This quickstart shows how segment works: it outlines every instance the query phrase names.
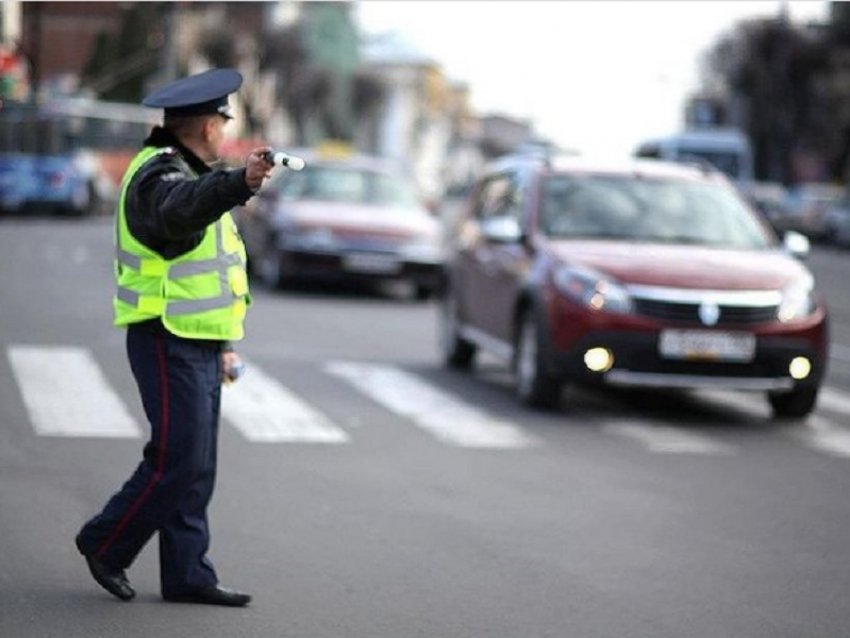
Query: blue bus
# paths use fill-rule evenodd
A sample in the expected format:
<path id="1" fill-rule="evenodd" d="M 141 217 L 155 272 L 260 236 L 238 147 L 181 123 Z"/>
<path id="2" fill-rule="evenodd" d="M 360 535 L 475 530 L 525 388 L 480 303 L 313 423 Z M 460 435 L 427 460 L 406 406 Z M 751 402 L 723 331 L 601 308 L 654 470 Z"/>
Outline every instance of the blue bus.
<path id="1" fill-rule="evenodd" d="M 634 153 L 638 157 L 659 159 L 678 162 L 707 162 L 724 173 L 741 186 L 749 186 L 753 180 L 753 160 L 751 146 L 746 136 L 739 129 L 725 128 L 707 128 L 690 130 L 680 133 L 645 140 L 639 144 Z"/>

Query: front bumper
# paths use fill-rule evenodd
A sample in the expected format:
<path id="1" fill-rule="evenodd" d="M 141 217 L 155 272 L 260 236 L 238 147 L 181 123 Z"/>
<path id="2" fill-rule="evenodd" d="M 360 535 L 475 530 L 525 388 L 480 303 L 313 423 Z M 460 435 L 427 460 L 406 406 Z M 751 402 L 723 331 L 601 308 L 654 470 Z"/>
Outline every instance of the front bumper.
<path id="1" fill-rule="evenodd" d="M 306 280 L 324 280 L 354 282 L 409 281 L 419 286 L 437 290 L 442 286 L 444 268 L 441 263 L 419 262 L 407 260 L 395 253 L 358 251 L 335 253 L 327 253 L 285 249 L 278 252 L 281 270 L 287 278 Z"/>
<path id="2" fill-rule="evenodd" d="M 750 361 L 742 362 L 696 359 L 668 359 L 659 354 L 658 333 L 628 333 L 598 332 L 587 335 L 566 352 L 553 352 L 549 360 L 551 372 L 579 382 L 624 386 L 678 388 L 723 388 L 743 390 L 782 391 L 803 387 L 818 386 L 825 373 L 826 359 L 808 340 L 771 336 L 757 336 L 755 355 Z M 607 348 L 613 355 L 614 364 L 607 372 L 591 372 L 584 363 L 584 352 L 595 347 Z M 789 366 L 795 357 L 807 357 L 812 365 L 811 373 L 803 380 L 792 379 L 789 372 Z"/>

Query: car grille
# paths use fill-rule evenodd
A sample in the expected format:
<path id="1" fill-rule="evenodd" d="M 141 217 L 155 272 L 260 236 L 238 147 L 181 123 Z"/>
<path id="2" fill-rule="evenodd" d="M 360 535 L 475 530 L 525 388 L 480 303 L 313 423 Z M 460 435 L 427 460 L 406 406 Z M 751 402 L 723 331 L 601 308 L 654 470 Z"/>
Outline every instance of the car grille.
<path id="1" fill-rule="evenodd" d="M 703 324 L 699 313 L 700 303 L 640 298 L 633 298 L 636 314 L 666 321 Z M 756 306 L 748 306 L 725 304 L 718 304 L 719 310 L 719 317 L 716 323 L 727 325 L 751 325 L 774 321 L 777 315 L 778 305 Z"/>

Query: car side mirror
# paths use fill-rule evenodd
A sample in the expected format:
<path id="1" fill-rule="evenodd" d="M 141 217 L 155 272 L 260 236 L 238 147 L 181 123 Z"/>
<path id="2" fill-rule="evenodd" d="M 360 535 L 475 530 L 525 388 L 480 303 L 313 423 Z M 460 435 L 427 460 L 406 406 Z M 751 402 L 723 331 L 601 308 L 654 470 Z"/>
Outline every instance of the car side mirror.
<path id="1" fill-rule="evenodd" d="M 488 241 L 495 243 L 518 243 L 522 240 L 523 234 L 522 230 L 516 218 L 509 216 L 499 216 L 483 220 L 480 224 L 482 236 Z"/>
<path id="2" fill-rule="evenodd" d="M 783 246 L 784 250 L 797 259 L 803 260 L 808 257 L 810 250 L 810 240 L 804 235 L 796 231 L 786 231 L 783 236 Z"/>

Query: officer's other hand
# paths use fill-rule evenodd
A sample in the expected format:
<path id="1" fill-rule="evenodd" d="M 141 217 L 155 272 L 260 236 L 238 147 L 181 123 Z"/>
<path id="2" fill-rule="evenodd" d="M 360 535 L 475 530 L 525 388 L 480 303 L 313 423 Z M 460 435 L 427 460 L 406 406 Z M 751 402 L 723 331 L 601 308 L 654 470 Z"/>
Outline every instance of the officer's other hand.
<path id="1" fill-rule="evenodd" d="M 221 353 L 222 384 L 228 385 L 236 381 L 239 375 L 239 371 L 242 364 L 242 360 L 236 352 L 230 350 Z"/>
<path id="2" fill-rule="evenodd" d="M 265 159 L 265 153 L 272 151 L 271 147 L 264 146 L 253 149 L 248 156 L 246 160 L 246 166 L 245 181 L 250 190 L 257 191 L 262 185 L 264 179 L 270 177 L 273 165 Z"/>

